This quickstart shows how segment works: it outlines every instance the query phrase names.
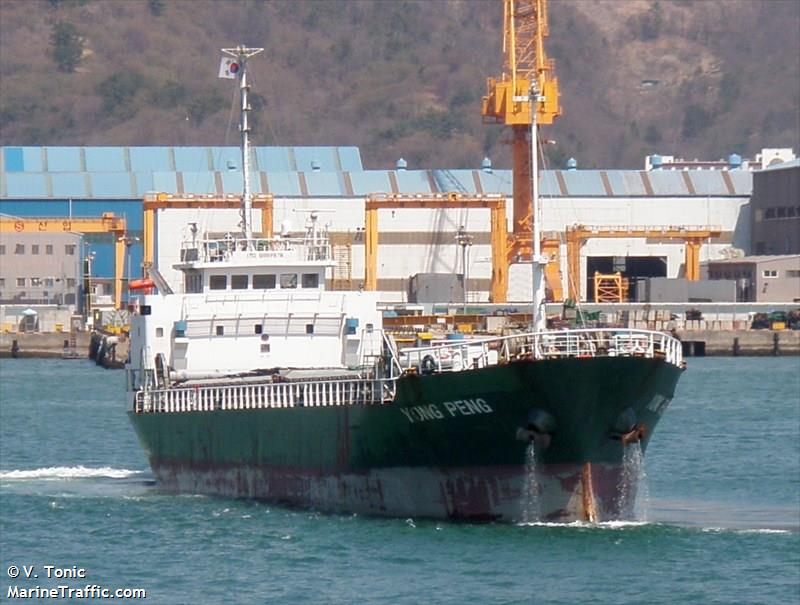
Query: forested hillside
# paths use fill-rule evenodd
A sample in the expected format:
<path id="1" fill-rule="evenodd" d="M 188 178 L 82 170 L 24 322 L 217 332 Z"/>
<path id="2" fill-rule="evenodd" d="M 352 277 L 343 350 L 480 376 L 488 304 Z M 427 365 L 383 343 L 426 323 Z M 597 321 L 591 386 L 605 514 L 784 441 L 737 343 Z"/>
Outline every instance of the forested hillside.
<path id="1" fill-rule="evenodd" d="M 267 49 L 251 63 L 255 145 L 357 145 L 367 167 L 388 167 L 403 156 L 412 168 L 477 167 L 486 154 L 499 166 L 510 166 L 504 128 L 481 123 L 480 104 L 487 77 L 501 73 L 501 2 L 486 0 L 298 0 L 0 0 L 0 144 L 5 145 L 200 145 L 237 144 L 234 82 L 216 78 L 221 48 L 242 43 Z M 800 3 L 792 0 L 551 0 L 548 52 L 556 61 L 564 114 L 544 135 L 557 143 L 547 147 L 552 165 L 574 155 L 582 167 L 640 167 L 647 152 L 718 159 L 734 151 L 748 157 L 766 146 L 800 146 Z"/>

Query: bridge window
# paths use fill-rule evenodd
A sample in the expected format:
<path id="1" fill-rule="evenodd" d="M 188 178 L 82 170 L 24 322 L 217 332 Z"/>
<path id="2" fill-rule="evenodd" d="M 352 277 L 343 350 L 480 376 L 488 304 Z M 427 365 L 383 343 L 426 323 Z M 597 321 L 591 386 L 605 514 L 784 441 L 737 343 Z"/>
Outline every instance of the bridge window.
<path id="1" fill-rule="evenodd" d="M 231 278 L 231 289 L 236 290 L 242 290 L 248 288 L 249 280 L 249 275 L 233 275 Z"/>
<path id="2" fill-rule="evenodd" d="M 253 289 L 274 289 L 276 286 L 276 276 L 273 274 L 257 274 L 253 276 Z"/>
<path id="3" fill-rule="evenodd" d="M 280 287 L 283 289 L 290 289 L 297 288 L 297 274 L 293 273 L 288 273 L 286 274 L 281 274 L 280 279 Z"/>
<path id="4" fill-rule="evenodd" d="M 777 270 L 763 270 L 762 275 L 765 278 L 774 278 L 778 276 L 778 274 Z"/>
<path id="5" fill-rule="evenodd" d="M 227 276 L 223 275 L 211 275 L 209 278 L 209 286 L 211 290 L 225 290 L 227 287 Z"/>
<path id="6" fill-rule="evenodd" d="M 316 273 L 303 273 L 302 276 L 302 288 L 317 288 L 319 285 L 319 275 Z"/>

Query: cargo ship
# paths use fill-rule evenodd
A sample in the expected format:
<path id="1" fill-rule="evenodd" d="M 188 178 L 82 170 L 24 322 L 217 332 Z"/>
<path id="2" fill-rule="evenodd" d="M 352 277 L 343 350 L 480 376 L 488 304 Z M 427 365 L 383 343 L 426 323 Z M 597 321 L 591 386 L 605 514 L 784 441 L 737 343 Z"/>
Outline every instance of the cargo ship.
<path id="1" fill-rule="evenodd" d="M 201 233 L 195 223 L 187 229 L 177 266 L 184 280 L 175 293 L 155 269 L 140 285 L 131 320 L 131 343 L 127 374 L 128 413 L 160 487 L 168 491 L 253 499 L 319 511 L 484 522 L 603 520 L 630 517 L 634 491 L 627 463 L 631 452 L 643 452 L 672 397 L 683 368 L 681 343 L 666 333 L 628 329 L 546 330 L 543 269 L 534 230 L 533 321 L 529 329 L 506 335 L 456 336 L 402 348 L 383 327 L 377 292 L 326 290 L 326 275 L 333 264 L 327 230 L 312 211 L 300 229 L 284 228 L 278 237 L 261 237 L 251 231 L 246 66 L 253 49 L 231 49 L 240 81 L 242 108 L 243 191 L 241 233 Z"/>

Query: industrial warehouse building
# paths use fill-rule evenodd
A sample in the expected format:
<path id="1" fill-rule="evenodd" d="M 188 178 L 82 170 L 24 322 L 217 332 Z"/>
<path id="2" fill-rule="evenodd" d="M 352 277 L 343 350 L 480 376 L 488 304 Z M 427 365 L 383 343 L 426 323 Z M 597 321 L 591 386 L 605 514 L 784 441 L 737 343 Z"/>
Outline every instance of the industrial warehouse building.
<path id="1" fill-rule="evenodd" d="M 633 228 L 661 229 L 690 227 L 717 230 L 720 234 L 702 243 L 701 262 L 751 253 L 753 236 L 750 201 L 754 176 L 742 169 L 662 171 L 568 169 L 543 171 L 541 185 L 543 234 L 561 242 L 552 258 L 561 267 L 560 286 L 567 293 L 571 280 L 583 299 L 591 298 L 593 273 L 620 271 L 629 278 L 685 276 L 685 242 L 678 238 L 625 236 Z M 0 213 L 20 217 L 96 217 L 107 211 L 126 218 L 129 240 L 126 271 L 136 278 L 141 274 L 142 200 L 147 192 L 200 196 L 240 195 L 242 178 L 238 147 L 5 147 L 0 150 Z M 512 210 L 510 170 L 493 170 L 489 161 L 477 169 L 445 170 L 414 170 L 399 162 L 394 170 L 364 170 L 357 147 L 254 147 L 253 151 L 253 194 L 268 193 L 274 197 L 273 229 L 301 232 L 311 211 L 319 212 L 321 222 L 329 226 L 337 264 L 330 278 L 338 284 L 358 289 L 365 275 L 364 234 L 365 201 L 370 194 L 385 193 L 427 197 L 450 192 L 472 196 L 505 195 L 509 228 Z M 490 212 L 482 209 L 442 209 L 430 208 L 379 210 L 378 288 L 386 301 L 408 301 L 411 281 L 417 274 L 463 274 L 466 259 L 467 297 L 470 302 L 489 301 L 491 268 Z M 154 263 L 175 288 L 181 288 L 171 264 L 177 262 L 181 240 L 188 237 L 188 225 L 195 222 L 200 229 L 221 232 L 238 230 L 239 216 L 236 210 L 169 209 L 157 212 L 154 232 L 158 253 Z M 95 252 L 92 279 L 110 280 L 114 274 L 113 234 L 86 235 L 80 253 Z M 580 249 L 580 277 L 567 275 L 566 229 L 577 224 L 617 232 L 614 237 L 587 238 Z M 530 296 L 530 263 L 510 266 L 508 301 L 526 301 Z M 472 239 L 466 255 L 455 240 L 461 227 Z M 254 224 L 260 225 L 260 210 L 254 209 Z"/>

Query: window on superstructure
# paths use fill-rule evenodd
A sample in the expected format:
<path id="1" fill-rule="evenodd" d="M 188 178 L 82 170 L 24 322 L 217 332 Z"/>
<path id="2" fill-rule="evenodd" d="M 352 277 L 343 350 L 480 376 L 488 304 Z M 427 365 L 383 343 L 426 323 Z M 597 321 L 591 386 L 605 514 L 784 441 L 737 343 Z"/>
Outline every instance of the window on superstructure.
<path id="1" fill-rule="evenodd" d="M 302 276 L 302 288 L 319 288 L 319 274 L 315 273 L 303 273 Z"/>
<path id="2" fill-rule="evenodd" d="M 258 335 L 262 334 L 263 330 L 263 325 L 261 324 L 255 324 L 254 329 L 254 333 Z"/>
<path id="3" fill-rule="evenodd" d="M 75 245 L 65 245 L 65 254 L 67 255 L 74 256 L 75 254 Z"/>
<path id="4" fill-rule="evenodd" d="M 31 254 L 34 255 L 38 255 L 39 253 L 39 245 L 33 244 L 31 247 Z"/>
<path id="5" fill-rule="evenodd" d="M 281 274 L 280 279 L 280 287 L 283 289 L 292 289 L 297 288 L 297 274 L 293 273 L 288 273 L 286 274 Z"/>
<path id="6" fill-rule="evenodd" d="M 240 290 L 247 289 L 249 284 L 249 275 L 231 275 L 231 289 L 236 290 Z"/>
<path id="7" fill-rule="evenodd" d="M 31 277 L 31 286 L 34 287 L 40 287 L 41 285 L 41 279 L 37 277 Z"/>
<path id="8" fill-rule="evenodd" d="M 306 334 L 313 334 L 314 332 L 314 325 L 312 324 L 306 324 L 305 329 Z"/>
<path id="9" fill-rule="evenodd" d="M 50 277 L 46 277 L 48 278 L 44 278 L 44 285 L 47 287 L 53 287 L 54 285 L 54 278 Z"/>
<path id="10" fill-rule="evenodd" d="M 51 244 L 47 244 L 45 247 L 45 251 L 46 255 L 53 255 L 53 245 Z"/>
<path id="11" fill-rule="evenodd" d="M 215 329 L 215 332 L 217 336 L 223 336 L 224 334 L 224 326 L 220 325 L 217 325 Z"/>
<path id="12" fill-rule="evenodd" d="M 274 289 L 276 286 L 276 276 L 273 274 L 254 274 L 253 277 L 253 289 Z"/>
<path id="13" fill-rule="evenodd" d="M 202 275 L 197 272 L 186 272 L 184 276 L 185 282 L 185 289 L 186 293 L 198 293 L 202 292 Z"/>
<path id="14" fill-rule="evenodd" d="M 15 249 L 15 254 L 24 255 L 25 253 L 25 248 L 24 244 L 16 244 Z"/>
<path id="15" fill-rule="evenodd" d="M 16 283 L 17 287 L 25 287 L 26 279 L 24 278 L 17 278 Z"/>
<path id="16" fill-rule="evenodd" d="M 164 333 L 164 331 L 163 327 L 157 327 L 156 330 L 156 337 L 163 337 Z"/>
<path id="17" fill-rule="evenodd" d="M 225 290 L 227 287 L 227 276 L 223 275 L 211 275 L 209 278 L 209 286 L 211 290 Z"/>
<path id="18" fill-rule="evenodd" d="M 4 245 L 0 245 L 0 255 L 5 255 L 6 253 L 6 246 Z"/>

